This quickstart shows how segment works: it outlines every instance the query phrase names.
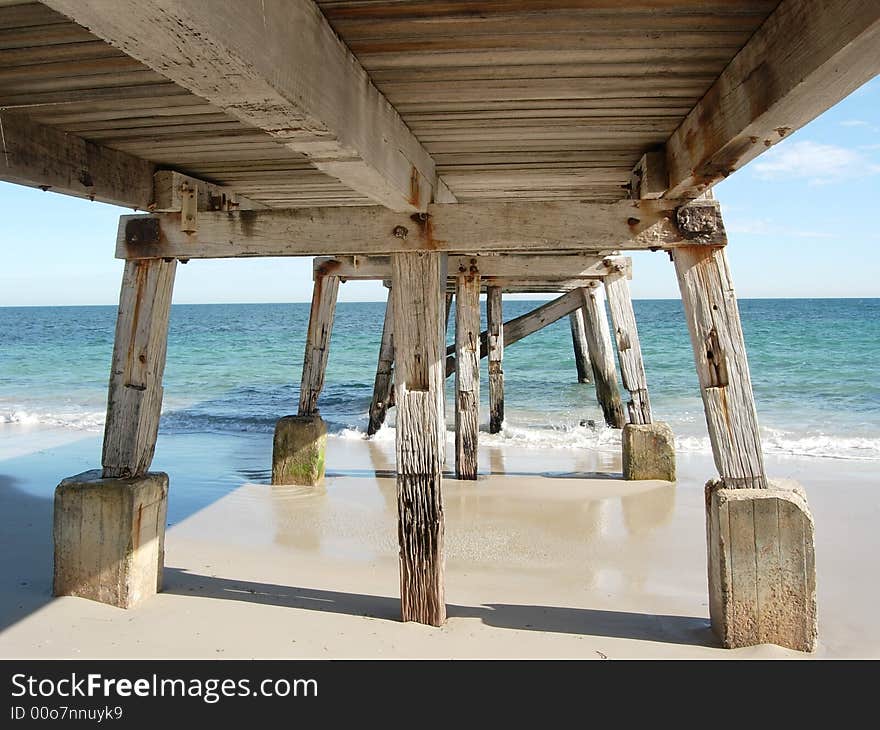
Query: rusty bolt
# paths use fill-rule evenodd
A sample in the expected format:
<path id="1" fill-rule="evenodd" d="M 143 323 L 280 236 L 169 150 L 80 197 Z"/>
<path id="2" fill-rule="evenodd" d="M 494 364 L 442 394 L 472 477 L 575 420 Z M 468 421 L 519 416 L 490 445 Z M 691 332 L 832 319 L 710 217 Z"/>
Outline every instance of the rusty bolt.
<path id="1" fill-rule="evenodd" d="M 408 235 L 408 229 L 403 226 L 399 225 L 394 227 L 392 234 L 395 237 L 401 239 L 406 239 Z"/>

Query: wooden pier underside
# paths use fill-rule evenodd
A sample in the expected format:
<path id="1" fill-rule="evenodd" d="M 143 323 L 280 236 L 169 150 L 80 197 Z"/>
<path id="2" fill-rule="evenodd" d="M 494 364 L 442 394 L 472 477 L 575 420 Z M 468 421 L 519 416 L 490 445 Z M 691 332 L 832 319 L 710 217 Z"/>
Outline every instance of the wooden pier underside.
<path id="1" fill-rule="evenodd" d="M 450 372 L 444 337 L 450 290 L 456 291 L 457 474 L 476 479 L 480 356 L 489 350 L 492 429 L 503 423 L 503 348 L 553 318 L 582 313 L 573 329 L 582 378 L 588 358 L 607 424 L 640 431 L 632 443 L 672 443 L 669 429 L 653 421 L 628 285 L 629 265 L 615 254 L 632 250 L 668 251 L 678 276 L 718 473 L 716 514 L 733 489 L 758 493 L 739 497 L 747 515 L 768 488 L 745 348 L 726 252 L 727 237 L 712 186 L 799 129 L 880 72 L 880 2 L 873 0 L 277 0 L 0 0 L 0 180 L 144 211 L 121 217 L 115 255 L 126 260 L 105 437 L 104 477 L 142 479 L 150 466 L 161 407 L 168 310 L 177 260 L 265 256 L 319 256 L 314 295 L 299 417 L 317 420 L 338 283 L 347 279 L 390 279 L 392 289 L 377 371 L 375 404 L 387 409 L 394 375 L 402 618 L 440 626 L 445 621 L 442 474 L 445 455 L 444 372 Z M 768 641 L 810 649 L 816 626 L 798 626 L 806 638 L 796 645 L 782 631 L 757 637 L 749 621 L 731 628 L 748 602 L 733 606 L 717 585 L 744 580 L 757 591 L 763 576 L 732 565 L 722 544 L 710 544 L 710 562 L 727 570 L 710 589 L 713 625 L 729 646 Z M 501 291 L 563 292 L 528 317 L 502 322 Z M 777 539 L 756 518 L 746 526 L 753 552 L 761 539 Z M 791 616 L 816 615 L 807 572 L 796 587 L 812 611 L 790 610 Z M 480 333 L 479 294 L 484 288 L 492 303 L 488 333 Z M 629 398 L 626 414 L 618 390 L 613 353 L 615 344 Z M 613 340 L 602 297 L 607 289 L 611 307 Z M 315 446 L 316 475 L 323 474 L 323 450 Z M 770 614 L 790 597 L 764 603 Z"/>
<path id="2" fill-rule="evenodd" d="M 630 196 L 692 198 L 810 120 L 879 72 L 876 51 L 880 6 L 872 0 L 677 0 L 642 0 L 624 5 L 610 0 L 485 0 L 481 2 L 240 0 L 115 0 L 0 0 L 0 110 L 5 136 L 0 178 L 143 209 L 153 204 L 151 174 L 157 169 L 172 169 L 228 189 L 261 205 L 277 208 L 382 204 L 399 211 L 423 210 L 427 203 L 507 201 L 616 201 Z M 664 169 L 634 180 L 631 173 L 644 154 L 656 150 Z M 638 190 L 649 181 L 660 190 Z"/>

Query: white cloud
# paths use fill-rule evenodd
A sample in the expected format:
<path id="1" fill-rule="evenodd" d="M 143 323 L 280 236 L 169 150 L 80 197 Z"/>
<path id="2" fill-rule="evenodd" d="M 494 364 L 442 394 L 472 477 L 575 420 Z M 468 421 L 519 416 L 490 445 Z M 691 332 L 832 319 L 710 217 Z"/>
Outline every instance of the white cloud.
<path id="1" fill-rule="evenodd" d="M 867 127 L 871 126 L 870 123 L 864 120 L 853 119 L 851 120 L 845 120 L 840 122 L 840 125 L 846 127 Z"/>
<path id="2" fill-rule="evenodd" d="M 806 180 L 811 184 L 829 184 L 860 176 L 880 173 L 880 166 L 855 149 L 806 141 L 783 143 L 765 153 L 755 164 L 755 174 L 762 179 L 773 180 L 777 179 Z"/>

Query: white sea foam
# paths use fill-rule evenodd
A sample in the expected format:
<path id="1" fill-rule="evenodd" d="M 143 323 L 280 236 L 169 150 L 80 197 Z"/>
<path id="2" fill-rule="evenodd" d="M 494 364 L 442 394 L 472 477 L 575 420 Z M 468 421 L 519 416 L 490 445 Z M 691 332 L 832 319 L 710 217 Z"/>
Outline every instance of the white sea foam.
<path id="1" fill-rule="evenodd" d="M 75 411 L 56 411 L 38 412 L 15 409 L 0 412 L 0 423 L 15 424 L 33 426 L 47 426 L 93 432 L 100 432 L 103 428 L 105 417 L 105 412 Z"/>

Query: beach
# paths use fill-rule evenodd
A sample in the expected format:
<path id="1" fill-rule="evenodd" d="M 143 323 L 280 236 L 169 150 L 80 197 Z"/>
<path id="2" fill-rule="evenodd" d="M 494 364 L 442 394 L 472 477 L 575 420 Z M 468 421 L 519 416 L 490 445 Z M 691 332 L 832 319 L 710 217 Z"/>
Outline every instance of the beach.
<path id="1" fill-rule="evenodd" d="M 708 624 L 703 484 L 715 471 L 707 453 L 678 452 L 678 483 L 621 481 L 619 454 L 614 448 L 570 449 L 508 445 L 481 447 L 481 475 L 476 483 L 444 478 L 448 623 L 440 629 L 399 621 L 394 460 L 391 433 L 374 441 L 331 435 L 327 449 L 328 475 L 320 488 L 268 486 L 272 434 L 161 434 L 153 468 L 169 472 L 171 481 L 163 592 L 129 612 L 76 597 L 51 598 L 51 511 L 54 486 L 61 478 L 96 466 L 100 455 L 100 435 L 26 424 L 1 424 L 0 429 L 0 657 L 339 658 L 449 657 L 674 658 L 878 657 L 880 636 L 874 616 L 879 589 L 871 579 L 880 538 L 875 528 L 880 514 L 876 462 L 770 454 L 766 466 L 771 477 L 795 479 L 804 485 L 815 518 L 820 642 L 810 656 L 769 645 L 733 650 L 721 649 Z"/>

